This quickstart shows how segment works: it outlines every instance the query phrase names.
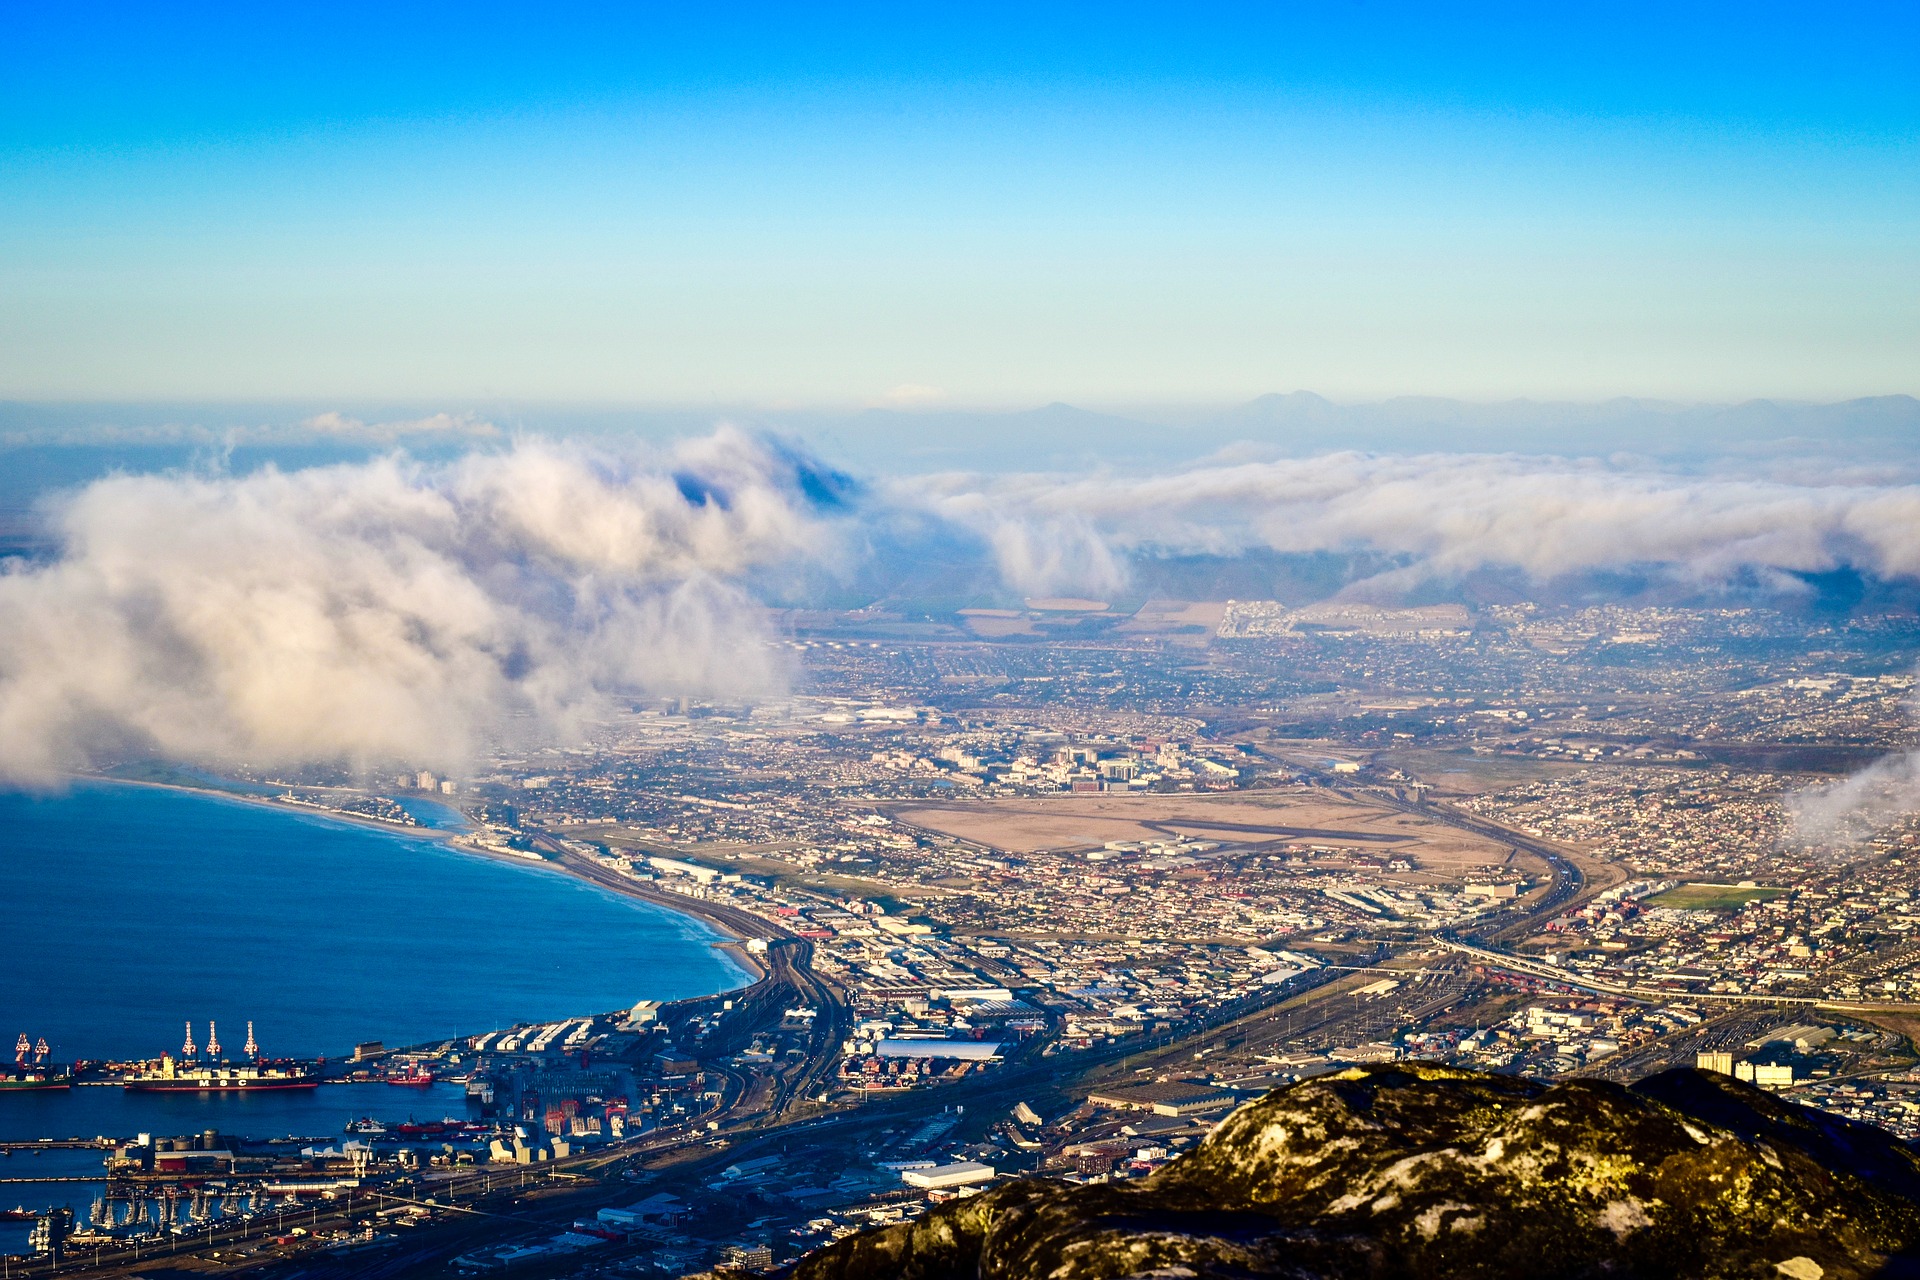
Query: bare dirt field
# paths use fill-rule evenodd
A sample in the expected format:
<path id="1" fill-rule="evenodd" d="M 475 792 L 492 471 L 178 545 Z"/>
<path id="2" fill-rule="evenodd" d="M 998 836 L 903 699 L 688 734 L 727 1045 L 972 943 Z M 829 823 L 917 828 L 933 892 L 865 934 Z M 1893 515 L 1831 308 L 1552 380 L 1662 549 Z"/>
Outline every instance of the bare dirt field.
<path id="1" fill-rule="evenodd" d="M 1226 609 L 1226 602 L 1196 602 L 1165 600 L 1150 600 L 1116 630 L 1128 634 L 1194 630 L 1208 637 L 1218 630 Z"/>
<path id="2" fill-rule="evenodd" d="M 904 805 L 890 811 L 898 821 L 1010 853 L 1097 848 L 1106 843 L 1164 840 L 1178 835 L 1242 846 L 1314 845 L 1385 857 L 1406 857 L 1425 870 L 1456 873 L 1506 861 L 1509 847 L 1419 816 L 1351 800 L 1315 788 L 1215 796 L 1102 794 Z"/>

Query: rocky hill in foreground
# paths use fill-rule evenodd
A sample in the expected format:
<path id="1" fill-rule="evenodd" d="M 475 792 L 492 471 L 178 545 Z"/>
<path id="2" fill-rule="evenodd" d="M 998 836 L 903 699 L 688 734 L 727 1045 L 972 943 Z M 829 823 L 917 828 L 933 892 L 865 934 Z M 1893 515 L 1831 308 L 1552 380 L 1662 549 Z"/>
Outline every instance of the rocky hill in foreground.
<path id="1" fill-rule="evenodd" d="M 1318 1278 L 1766 1277 L 1770 1280 L 1827 1280 L 1920 1272 L 1920 1158 L 1886 1132 L 1791 1105 L 1726 1077 L 1687 1070 L 1655 1076 L 1630 1087 L 1584 1080 L 1554 1084 L 1438 1067 L 1399 1065 L 1342 1071 L 1281 1089 L 1239 1109 L 1193 1151 L 1138 1183 L 1084 1186 L 1032 1179 L 942 1206 L 916 1221 L 848 1238 L 796 1265 L 792 1280 L 1052 1280 Z"/>

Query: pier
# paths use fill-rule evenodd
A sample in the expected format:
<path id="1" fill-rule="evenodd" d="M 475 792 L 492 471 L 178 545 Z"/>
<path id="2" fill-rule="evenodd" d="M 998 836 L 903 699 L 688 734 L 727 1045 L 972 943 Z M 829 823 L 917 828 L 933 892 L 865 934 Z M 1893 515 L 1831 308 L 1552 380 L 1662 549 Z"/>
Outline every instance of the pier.
<path id="1" fill-rule="evenodd" d="M 0 1178 L 0 1185 L 13 1185 L 67 1183 L 92 1183 L 97 1184 L 107 1182 L 105 1173 L 93 1175 L 37 1176 Z"/>
<path id="2" fill-rule="evenodd" d="M 32 1152 L 52 1150 L 92 1149 L 109 1149 L 118 1144 L 116 1140 L 96 1138 L 90 1139 L 70 1138 L 16 1141 L 0 1141 L 0 1154 L 10 1155 L 16 1152 Z"/>

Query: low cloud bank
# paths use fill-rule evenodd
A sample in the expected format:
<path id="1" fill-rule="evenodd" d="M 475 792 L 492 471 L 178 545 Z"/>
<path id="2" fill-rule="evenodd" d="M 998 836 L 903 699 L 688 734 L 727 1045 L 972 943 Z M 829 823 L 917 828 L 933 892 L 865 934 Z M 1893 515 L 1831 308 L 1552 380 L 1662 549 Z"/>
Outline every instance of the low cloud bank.
<path id="1" fill-rule="evenodd" d="M 1346 591 L 1383 598 L 1492 567 L 1548 580 L 1581 573 L 1651 569 L 1705 589 L 1735 581 L 1803 590 L 1802 577 L 1846 566 L 1883 579 L 1920 579 L 1920 485 L 1686 474 L 1646 464 L 1499 454 L 1331 454 L 1299 459 L 1205 462 L 1152 475 L 946 472 L 858 485 L 789 447 L 726 429 L 635 460 L 570 443 L 523 439 L 439 464 L 396 457 L 285 473 L 115 476 L 69 494 L 52 513 L 55 555 L 0 573 L 0 777 L 42 779 L 125 750 L 203 762 L 403 761 L 454 769 L 493 736 L 564 739 L 620 692 L 750 697 L 779 690 L 784 680 L 760 627 L 760 599 L 790 597 L 824 581 L 846 596 L 872 589 L 904 560 L 937 562 L 952 580 L 1030 596 L 1124 594 L 1144 560 L 1355 552 L 1389 568 Z M 1802 802 L 1806 828 L 1839 831 L 1920 796 L 1920 766 L 1902 758 Z M 487 436 L 486 426 L 449 418 L 390 428 L 396 437 Z M 341 417 L 321 426 L 350 434 L 368 429 Z"/>
<path id="2" fill-rule="evenodd" d="M 897 490 L 987 540 L 1005 582 L 1027 595 L 1110 595 L 1127 590 L 1130 564 L 1160 556 L 1234 557 L 1250 551 L 1365 553 L 1393 567 L 1344 588 L 1347 597 L 1392 599 L 1423 585 L 1453 581 L 1481 569 L 1517 569 L 1537 582 L 1603 571 L 1655 572 L 1702 592 L 1753 582 L 1786 596 L 1808 591 L 1805 577 L 1847 567 L 1880 580 L 1920 578 L 1920 487 L 1831 472 L 1798 483 L 1782 478 L 1684 474 L 1643 465 L 1509 455 L 1385 456 L 1346 452 L 1312 458 L 1204 465 L 1149 478 L 1114 475 L 942 475 L 902 481 Z M 1806 791 L 1791 800 L 1794 837 L 1817 844 L 1852 845 L 1920 810 L 1920 753 L 1900 753 L 1835 784 Z"/>
<path id="3" fill-rule="evenodd" d="M 98 481 L 70 497 L 56 513 L 59 557 L 0 575 L 0 776 L 38 781 L 127 749 L 198 762 L 405 761 L 456 768 L 492 733 L 564 739 L 614 691 L 741 695 L 778 688 L 782 680 L 736 578 L 784 561 L 830 557 L 839 479 L 779 447 L 725 431 L 635 466 L 562 445 L 529 443 L 435 467 L 392 457 L 361 464 L 233 477 L 127 476 Z"/>
<path id="4" fill-rule="evenodd" d="M 1386 456 L 1341 452 L 1312 458 L 1199 466 L 1156 477 L 950 474 L 900 481 L 895 491 L 989 540 L 1008 584 L 1030 593 L 1104 593 L 1123 589 L 1131 558 L 1177 555 L 1234 556 L 1255 548 L 1284 553 L 1368 551 L 1402 563 L 1385 589 L 1495 566 L 1518 569 L 1538 580 L 1596 570 L 1658 567 L 1704 585 L 1756 573 L 1792 590 L 1792 576 L 1850 566 L 1879 577 L 1920 577 L 1920 485 L 1797 484 L 1774 480 L 1693 476 L 1593 462 L 1501 455 Z"/>

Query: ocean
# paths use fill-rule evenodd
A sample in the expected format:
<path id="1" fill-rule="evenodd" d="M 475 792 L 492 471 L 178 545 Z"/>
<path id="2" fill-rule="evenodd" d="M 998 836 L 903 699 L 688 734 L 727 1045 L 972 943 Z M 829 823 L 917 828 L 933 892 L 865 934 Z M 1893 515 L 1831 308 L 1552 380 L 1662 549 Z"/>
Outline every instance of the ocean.
<path id="1" fill-rule="evenodd" d="M 0 901 L 5 903 L 5 941 L 0 946 L 0 1036 L 46 1037 L 56 1060 L 150 1057 L 179 1051 L 188 1019 L 201 1046 L 214 1019 L 223 1048 L 236 1057 L 250 1020 L 266 1054 L 339 1057 L 369 1039 L 395 1045 L 729 989 L 750 980 L 745 970 L 715 944 L 720 937 L 699 920 L 598 889 L 554 869 L 462 853 L 440 841 L 222 797 L 147 786 L 89 783 L 55 795 L 0 793 Z M 80 1088 L 58 1094 L 0 1094 L 0 1138 L 190 1131 L 211 1126 L 239 1133 L 336 1133 L 348 1114 L 428 1103 L 414 1091 L 381 1086 L 337 1086 L 298 1099 L 230 1098 L 189 1101 L 129 1098 L 116 1089 Z"/>

